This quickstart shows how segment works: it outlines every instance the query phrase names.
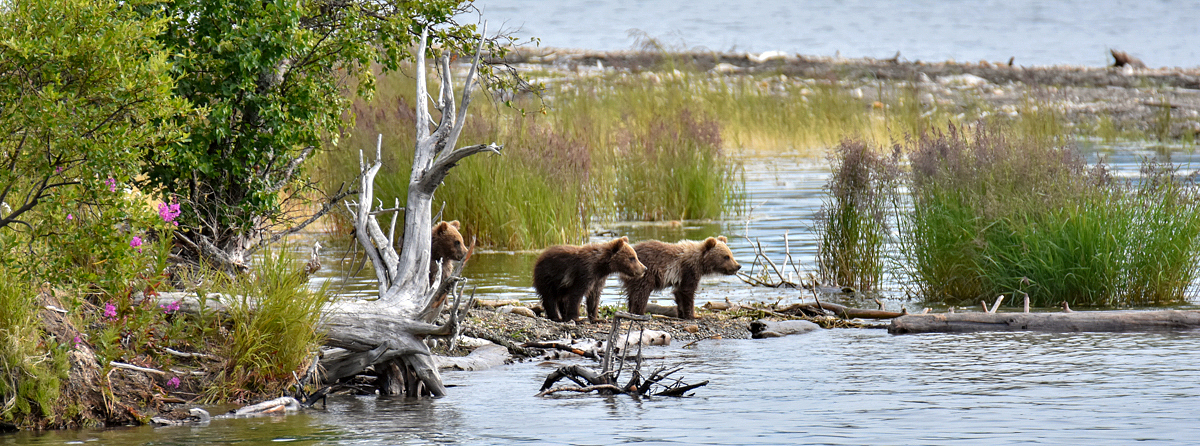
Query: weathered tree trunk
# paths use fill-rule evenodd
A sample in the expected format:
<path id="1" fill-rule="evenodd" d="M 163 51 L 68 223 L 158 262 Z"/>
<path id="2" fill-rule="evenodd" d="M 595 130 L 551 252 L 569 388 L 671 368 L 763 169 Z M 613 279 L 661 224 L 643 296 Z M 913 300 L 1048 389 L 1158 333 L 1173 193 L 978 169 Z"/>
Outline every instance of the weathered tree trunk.
<path id="1" fill-rule="evenodd" d="M 893 320 L 888 332 L 894 334 L 923 333 L 962 333 L 992 331 L 1084 332 L 1129 332 L 1185 330 L 1200 327 L 1200 311 L 1185 310 L 1162 310 L 1158 311 L 1095 311 L 1060 313 L 981 313 L 909 314 Z"/>
<path id="2" fill-rule="evenodd" d="M 357 205 L 346 204 L 354 218 L 355 236 L 371 261 L 379 281 L 379 299 L 371 301 L 342 302 L 334 306 L 325 320 L 329 329 L 329 345 L 343 349 L 351 353 L 321 361 L 327 371 L 337 371 L 326 376 L 327 383 L 359 373 L 371 365 L 384 372 L 385 392 L 395 392 L 402 388 L 412 397 L 418 394 L 443 395 L 445 390 L 430 352 L 422 339 L 431 335 L 451 335 L 456 331 L 457 305 L 447 325 L 439 326 L 419 321 L 421 315 L 428 312 L 434 296 L 458 280 L 462 265 L 446 283 L 430 283 L 429 269 L 432 222 L 432 203 L 434 192 L 455 164 L 468 156 L 483 152 L 499 153 L 501 147 L 494 144 L 455 148 L 465 120 L 479 59 L 478 48 L 464 83 L 461 106 L 456 109 L 454 97 L 449 54 L 442 54 L 437 60 L 441 89 L 435 106 L 441 113 L 441 119 L 431 131 L 430 125 L 433 121 L 429 110 L 425 58 L 428 30 L 423 30 L 417 54 L 416 146 L 405 208 L 402 253 L 394 250 L 396 214 L 392 214 L 391 225 L 386 235 L 372 212 L 374 179 L 381 166 L 382 148 L 380 142 L 373 161 L 369 165 L 359 155 L 363 169 Z"/>

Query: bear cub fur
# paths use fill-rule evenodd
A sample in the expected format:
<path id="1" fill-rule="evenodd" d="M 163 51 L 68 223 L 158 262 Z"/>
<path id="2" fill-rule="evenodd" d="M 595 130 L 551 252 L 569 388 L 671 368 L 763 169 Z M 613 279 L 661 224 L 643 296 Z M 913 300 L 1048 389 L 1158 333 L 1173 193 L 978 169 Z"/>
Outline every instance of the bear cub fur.
<path id="1" fill-rule="evenodd" d="M 673 288 L 679 319 L 694 319 L 695 293 L 703 276 L 718 274 L 733 275 L 740 269 L 740 264 L 734 259 L 724 236 L 710 237 L 703 241 L 684 240 L 674 244 L 653 240 L 640 242 L 633 246 L 638 257 L 647 269 L 641 277 L 621 274 L 630 314 L 645 315 L 650 293 L 669 287 Z"/>
<path id="2" fill-rule="evenodd" d="M 638 255 L 625 237 L 607 242 L 594 243 L 581 246 L 559 245 L 547 248 L 535 262 L 533 274 L 533 285 L 540 297 L 547 318 L 554 321 L 575 321 L 579 316 L 580 304 L 586 295 L 588 319 L 592 322 L 599 322 L 598 311 L 599 301 L 607 276 L 615 272 L 631 277 L 640 277 L 647 269 L 638 259 Z"/>
<path id="3" fill-rule="evenodd" d="M 461 261 L 466 258 L 468 250 L 464 243 L 463 237 L 459 231 L 460 227 L 460 222 L 456 220 L 451 222 L 442 221 L 433 227 L 432 232 L 430 268 L 429 278 L 431 284 L 438 277 L 439 269 L 439 261 L 441 261 L 440 270 L 441 280 L 445 281 L 451 274 L 453 270 L 452 261 Z"/>

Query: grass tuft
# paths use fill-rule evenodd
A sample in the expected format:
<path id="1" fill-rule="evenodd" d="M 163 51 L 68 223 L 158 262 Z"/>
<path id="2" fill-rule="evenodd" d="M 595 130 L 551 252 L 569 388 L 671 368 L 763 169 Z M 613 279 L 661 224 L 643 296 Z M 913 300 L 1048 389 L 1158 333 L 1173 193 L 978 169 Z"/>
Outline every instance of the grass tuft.
<path id="1" fill-rule="evenodd" d="M 899 177 L 899 147 L 889 156 L 880 153 L 861 141 L 847 140 L 834 148 L 829 157 L 833 172 L 826 187 L 827 197 L 818 216 L 817 230 L 820 240 L 818 247 L 818 271 L 821 282 L 825 284 L 854 287 L 862 291 L 876 289 L 883 275 L 885 247 L 890 231 L 886 221 L 893 190 Z"/>
<path id="2" fill-rule="evenodd" d="M 249 398 L 281 393 L 292 381 L 292 372 L 301 372 L 322 344 L 325 335 L 317 328 L 328 299 L 327 290 L 310 290 L 302 262 L 292 259 L 285 245 L 264 253 L 254 266 L 254 276 L 237 276 L 213 289 L 229 296 L 227 313 L 222 321 L 223 333 L 216 348 L 224 363 L 216 378 L 216 384 L 206 388 L 206 398 L 210 401 L 242 401 Z"/>

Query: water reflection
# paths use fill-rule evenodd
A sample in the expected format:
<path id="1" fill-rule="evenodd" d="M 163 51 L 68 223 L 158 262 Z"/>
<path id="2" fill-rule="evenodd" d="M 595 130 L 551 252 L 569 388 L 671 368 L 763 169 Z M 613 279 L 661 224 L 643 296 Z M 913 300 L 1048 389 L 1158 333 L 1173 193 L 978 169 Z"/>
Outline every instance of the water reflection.
<path id="1" fill-rule="evenodd" d="M 652 360 L 648 366 L 683 364 L 682 378 L 690 382 L 711 380 L 690 398 L 634 398 L 563 394 L 545 399 L 534 396 L 547 373 L 566 362 L 517 364 L 480 372 L 445 372 L 443 378 L 451 387 L 448 397 L 422 400 L 347 396 L 330 397 L 327 407 L 279 418 L 216 420 L 208 427 L 148 428 L 57 432 L 0 436 L 0 444 L 61 444 L 68 443 L 197 445 L 235 443 L 297 442 L 305 444 L 621 444 L 635 442 L 694 444 L 929 444 L 967 441 L 984 443 L 1123 444 L 1145 440 L 1182 445 L 1198 436 L 1200 382 L 1200 332 L 1129 334 L 1093 333 L 1064 334 L 1022 333 L 941 334 L 892 336 L 880 330 L 823 330 L 812 334 L 763 340 L 708 340 L 686 350 L 676 346 L 652 348 L 651 354 L 670 359 Z"/>

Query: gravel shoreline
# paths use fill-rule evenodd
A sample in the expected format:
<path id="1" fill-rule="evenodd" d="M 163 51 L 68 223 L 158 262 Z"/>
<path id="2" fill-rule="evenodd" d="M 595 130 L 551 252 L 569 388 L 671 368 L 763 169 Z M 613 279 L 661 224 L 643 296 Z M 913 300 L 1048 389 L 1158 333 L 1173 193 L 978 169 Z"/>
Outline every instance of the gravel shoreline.
<path id="1" fill-rule="evenodd" d="M 909 61 L 899 57 L 885 60 L 817 57 L 778 53 L 748 54 L 698 52 L 671 53 L 628 51 L 604 52 L 542 48 L 515 50 L 505 60 L 522 72 L 551 70 L 572 75 L 594 75 L 601 72 L 638 73 L 661 71 L 664 66 L 688 66 L 698 70 L 722 75 L 781 76 L 790 79 L 807 79 L 836 83 L 861 96 L 866 106 L 902 88 L 915 88 L 923 103 L 952 107 L 982 100 L 1000 113 L 1014 114 L 1019 107 L 1031 99 L 1059 110 L 1071 125 L 1092 126 L 1101 119 L 1110 119 L 1116 129 L 1176 140 L 1193 140 L 1200 135 L 1200 68 L 1161 68 L 1050 66 L 1024 67 L 1007 61 L 966 63 Z M 1170 120 L 1162 118 L 1169 109 Z"/>

